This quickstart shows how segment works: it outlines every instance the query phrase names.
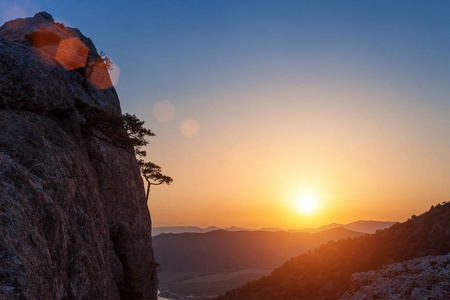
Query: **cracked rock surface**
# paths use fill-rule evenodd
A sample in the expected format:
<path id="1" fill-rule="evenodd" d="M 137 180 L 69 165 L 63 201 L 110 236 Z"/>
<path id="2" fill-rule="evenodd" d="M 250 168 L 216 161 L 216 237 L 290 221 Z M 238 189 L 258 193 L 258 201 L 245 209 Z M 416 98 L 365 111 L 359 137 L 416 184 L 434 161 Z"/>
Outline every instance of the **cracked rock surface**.
<path id="1" fill-rule="evenodd" d="M 42 12 L 31 18 L 13 20 L 0 27 L 0 299 L 156 299 L 157 282 L 151 237 L 151 223 L 138 166 L 133 154 L 82 130 L 86 120 L 76 103 L 83 103 L 97 111 L 106 111 L 119 117 L 121 113 L 119 99 L 93 43 L 77 30 L 54 22 L 52 15 Z M 101 72 L 94 77 L 105 81 L 101 85 L 92 80 L 94 72 Z M 61 50 L 64 45 L 70 46 Z"/>
<path id="2" fill-rule="evenodd" d="M 450 254 L 439 256 L 428 256 L 398 263 L 387 266 L 380 270 L 353 274 L 350 289 L 339 299 L 344 300 L 363 300 L 382 299 L 399 300 L 403 299 L 422 300 L 427 300 L 450 299 Z"/>

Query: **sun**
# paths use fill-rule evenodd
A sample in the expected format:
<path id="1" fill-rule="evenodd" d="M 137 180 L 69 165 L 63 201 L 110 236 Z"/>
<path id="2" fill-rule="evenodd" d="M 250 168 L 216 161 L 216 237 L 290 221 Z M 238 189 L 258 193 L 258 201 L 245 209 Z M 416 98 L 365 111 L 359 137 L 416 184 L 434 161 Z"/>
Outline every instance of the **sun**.
<path id="1" fill-rule="evenodd" d="M 297 196 L 297 197 L 295 205 L 297 210 L 301 213 L 304 214 L 311 214 L 317 211 L 318 207 L 318 196 L 312 193 L 304 193 Z"/>

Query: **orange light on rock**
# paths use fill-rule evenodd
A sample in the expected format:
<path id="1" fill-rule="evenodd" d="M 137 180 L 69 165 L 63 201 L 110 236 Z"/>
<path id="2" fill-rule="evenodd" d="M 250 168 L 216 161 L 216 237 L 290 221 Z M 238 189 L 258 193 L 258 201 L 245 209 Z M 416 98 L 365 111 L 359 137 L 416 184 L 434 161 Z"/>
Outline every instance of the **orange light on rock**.
<path id="1" fill-rule="evenodd" d="M 84 67 L 86 65 L 86 61 L 89 53 L 89 48 L 77 37 L 67 39 L 63 40 L 59 43 L 56 55 L 56 60 L 68 70 L 72 70 Z"/>
<path id="2" fill-rule="evenodd" d="M 56 64 L 55 58 L 58 48 L 59 43 L 61 42 L 61 38 L 55 33 L 47 30 L 45 27 L 42 31 L 36 31 L 31 33 L 27 38 L 35 49 L 35 53 L 38 57 L 42 59 L 42 61 L 48 64 L 52 65 Z"/>
<path id="3" fill-rule="evenodd" d="M 86 77 L 90 83 L 99 89 L 103 89 L 112 88 L 113 84 L 109 75 L 109 73 L 106 65 L 102 60 L 98 59 L 94 59 L 89 62 Z"/>

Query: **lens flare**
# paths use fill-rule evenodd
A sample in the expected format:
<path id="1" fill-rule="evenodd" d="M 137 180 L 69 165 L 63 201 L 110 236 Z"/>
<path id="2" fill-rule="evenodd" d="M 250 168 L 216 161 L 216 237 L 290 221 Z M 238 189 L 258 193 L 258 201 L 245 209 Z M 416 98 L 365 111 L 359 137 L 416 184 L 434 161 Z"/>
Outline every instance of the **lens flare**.
<path id="1" fill-rule="evenodd" d="M 62 64 L 67 70 L 72 70 L 84 67 L 86 63 L 89 52 L 89 48 L 77 37 L 67 39 L 63 40 L 59 43 L 56 54 L 56 60 Z"/>
<path id="2" fill-rule="evenodd" d="M 160 101 L 155 103 L 152 114 L 159 122 L 164 123 L 173 120 L 175 111 L 175 108 L 169 101 L 165 100 L 164 101 Z"/>

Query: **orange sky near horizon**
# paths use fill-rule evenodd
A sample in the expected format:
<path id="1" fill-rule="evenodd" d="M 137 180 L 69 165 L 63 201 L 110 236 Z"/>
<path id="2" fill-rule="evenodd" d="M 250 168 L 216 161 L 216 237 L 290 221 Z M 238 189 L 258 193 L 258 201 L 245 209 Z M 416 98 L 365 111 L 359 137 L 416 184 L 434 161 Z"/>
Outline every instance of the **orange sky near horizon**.
<path id="1" fill-rule="evenodd" d="M 283 0 L 235 1 L 109 1 L 107 5 L 100 1 L 17 0 L 0 2 L 0 18 L 3 22 L 20 17 L 29 17 L 40 11 L 47 11 L 59 22 L 78 28 L 114 61 L 112 77 L 124 113 L 136 114 L 157 135 L 150 140 L 147 159 L 161 166 L 164 174 L 173 177 L 173 184 L 154 187 L 150 193 L 149 206 L 154 226 L 236 226 L 253 228 L 276 227 L 295 229 L 367 219 L 372 220 L 404 221 L 413 214 L 421 214 L 433 205 L 450 199 L 450 1 L 287 1 Z M 317 209 L 309 214 L 299 212 L 297 200 L 305 194 L 314 194 L 318 203 Z"/>
<path id="2" fill-rule="evenodd" d="M 402 95 L 397 91 L 364 90 L 360 87 L 330 84 L 327 88 L 319 89 L 315 86 L 282 87 L 232 92 L 223 95 L 222 105 L 192 113 L 200 124 L 198 134 L 189 138 L 177 133 L 176 122 L 160 123 L 152 121 L 151 127 L 157 134 L 148 150 L 153 160 L 160 164 L 165 172 L 174 178 L 174 185 L 154 188 L 150 196 L 149 206 L 153 217 L 154 226 L 179 226 L 194 225 L 204 227 L 212 225 L 222 227 L 237 226 L 253 228 L 278 227 L 285 229 L 297 229 L 305 227 L 316 227 L 333 222 L 346 223 L 358 220 L 405 221 L 410 215 L 425 212 L 430 206 L 449 199 L 450 194 L 447 182 L 450 166 L 444 148 L 450 149 L 445 131 L 435 131 L 435 122 L 449 123 L 439 107 L 424 107 L 418 99 L 421 95 Z M 303 193 L 313 193 L 318 199 L 318 209 L 310 214 L 302 214 L 295 207 L 296 199 Z M 209 114 L 208 109 L 222 112 Z"/>

